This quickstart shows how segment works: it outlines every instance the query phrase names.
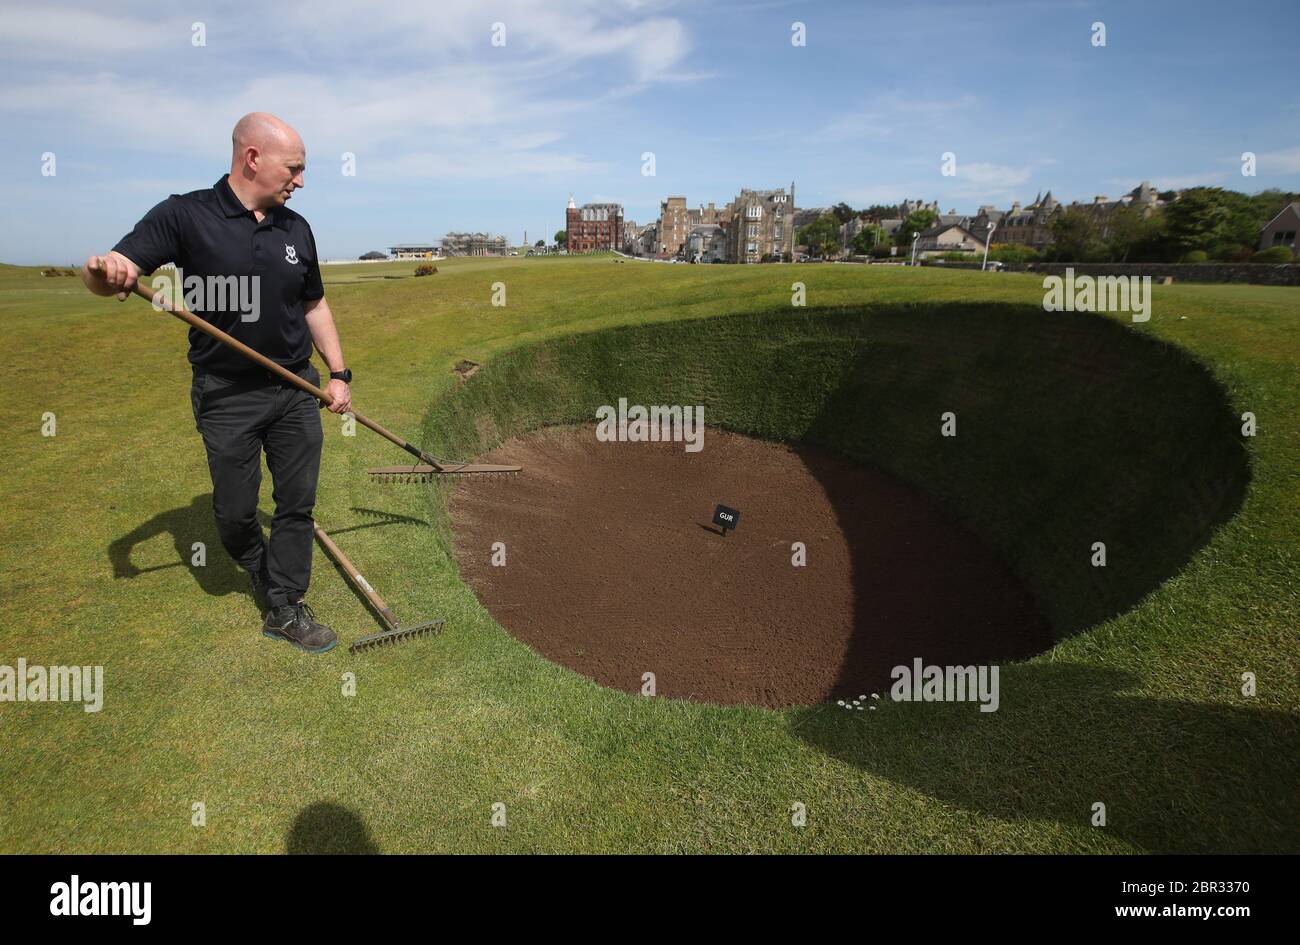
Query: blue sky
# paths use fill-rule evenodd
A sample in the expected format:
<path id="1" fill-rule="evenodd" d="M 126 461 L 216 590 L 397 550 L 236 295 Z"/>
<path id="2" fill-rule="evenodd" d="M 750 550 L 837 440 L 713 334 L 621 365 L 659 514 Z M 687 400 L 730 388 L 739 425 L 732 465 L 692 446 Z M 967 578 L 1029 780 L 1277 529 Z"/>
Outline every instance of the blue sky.
<path id="1" fill-rule="evenodd" d="M 109 247 L 166 194 L 209 186 L 229 168 L 230 128 L 248 110 L 270 110 L 300 129 L 308 148 L 307 186 L 291 204 L 311 222 L 323 257 L 340 258 L 462 230 L 485 230 L 531 241 L 562 228 L 566 199 L 622 201 L 628 218 L 648 223 L 666 194 L 685 194 L 690 205 L 731 200 L 740 188 L 797 187 L 797 205 L 894 203 L 909 196 L 965 212 L 1050 190 L 1062 201 L 1120 194 L 1147 178 L 1162 190 L 1207 183 L 1252 192 L 1269 187 L 1300 190 L 1300 4 L 1294 0 L 1237 0 L 1231 3 L 1082 0 L 701 3 L 523 0 L 420 4 L 318 0 L 246 6 L 199 1 L 180 10 L 176 4 L 0 4 L 0 110 L 7 146 L 0 150 L 0 188 L 8 224 L 0 230 L 0 262 L 67 264 Z M 1242 177 L 1239 158 L 1246 149 L 1259 155 L 1256 178 Z M 941 155 L 956 154 L 956 177 L 940 174 Z M 1106 47 L 1092 46 L 1092 23 L 1105 23 Z M 806 46 L 790 43 L 795 21 L 806 24 Z M 356 176 L 342 174 L 342 153 L 356 154 Z M 656 176 L 641 174 L 645 151 L 654 152 Z M 55 176 L 40 173 L 45 152 L 56 155 Z M 505 46 L 492 45 L 493 23 L 505 24 Z M 191 42 L 196 21 L 204 24 L 206 46 Z"/>

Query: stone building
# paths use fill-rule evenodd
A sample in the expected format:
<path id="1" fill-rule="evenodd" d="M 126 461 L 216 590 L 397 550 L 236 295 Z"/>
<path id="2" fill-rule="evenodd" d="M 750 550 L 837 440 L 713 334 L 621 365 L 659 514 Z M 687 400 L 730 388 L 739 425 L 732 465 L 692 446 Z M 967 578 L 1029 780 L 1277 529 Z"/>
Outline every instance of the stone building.
<path id="1" fill-rule="evenodd" d="M 685 255 L 689 261 L 708 263 L 727 260 L 728 251 L 726 233 L 722 227 L 716 224 L 701 224 L 693 227 L 688 235 Z"/>
<path id="2" fill-rule="evenodd" d="M 1033 203 L 1022 209 L 1018 201 L 1014 202 L 1012 208 L 1002 216 L 993 238 L 994 243 L 1012 243 L 1025 245 L 1038 250 L 1044 249 L 1052 240 L 1050 228 L 1051 220 L 1056 213 L 1061 212 L 1061 207 L 1049 190 L 1045 196 L 1040 193 Z"/>
<path id="3" fill-rule="evenodd" d="M 443 256 L 482 256 L 507 255 L 509 251 L 508 241 L 505 236 L 494 236 L 479 232 L 473 233 L 456 232 L 445 235 L 441 242 L 441 251 Z"/>
<path id="4" fill-rule="evenodd" d="M 566 209 L 566 245 L 568 253 L 580 253 L 607 250 L 621 250 L 624 242 L 623 213 L 622 205 L 617 203 L 588 203 L 576 208 L 571 194 Z"/>
<path id="5" fill-rule="evenodd" d="M 681 253 L 688 237 L 690 228 L 690 218 L 685 196 L 670 196 L 661 202 L 661 212 L 658 224 L 658 244 L 655 254 L 661 258 L 675 257 Z"/>
<path id="6" fill-rule="evenodd" d="M 755 263 L 771 258 L 792 258 L 795 232 L 794 187 L 792 182 L 789 194 L 784 189 L 770 190 L 743 190 L 727 207 L 730 224 L 726 232 L 728 249 L 727 256 L 729 261 L 739 263 Z"/>

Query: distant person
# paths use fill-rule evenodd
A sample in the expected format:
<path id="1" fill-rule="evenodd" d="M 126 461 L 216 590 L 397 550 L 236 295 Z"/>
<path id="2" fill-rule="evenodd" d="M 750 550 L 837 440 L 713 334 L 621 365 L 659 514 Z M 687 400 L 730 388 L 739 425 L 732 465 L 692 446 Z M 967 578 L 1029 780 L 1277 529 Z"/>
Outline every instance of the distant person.
<path id="1" fill-rule="evenodd" d="M 304 186 L 305 146 L 294 128 L 268 113 L 250 113 L 234 127 L 231 170 L 211 188 L 173 196 L 156 205 L 107 255 L 89 257 L 81 275 L 92 293 L 126 299 L 139 278 L 170 260 L 188 285 L 197 275 L 209 286 L 222 283 L 223 292 L 206 292 L 203 306 L 190 305 L 195 314 L 319 387 L 321 377 L 310 361 L 313 343 L 330 369 L 331 412 L 349 412 L 351 372 L 346 367 L 333 317 L 324 295 L 313 234 L 305 219 L 285 206 L 294 191 Z M 337 644 L 335 632 L 318 622 L 304 599 L 311 574 L 314 508 L 323 437 L 317 400 L 204 333 L 190 329 L 188 359 L 192 365 L 191 405 L 206 450 L 213 487 L 213 508 L 221 542 L 235 562 L 249 572 L 256 599 L 265 610 L 262 632 L 311 652 L 324 652 Z M 272 477 L 275 509 L 268 542 L 257 518 L 263 449 Z M 228 290 L 233 276 L 239 291 Z"/>

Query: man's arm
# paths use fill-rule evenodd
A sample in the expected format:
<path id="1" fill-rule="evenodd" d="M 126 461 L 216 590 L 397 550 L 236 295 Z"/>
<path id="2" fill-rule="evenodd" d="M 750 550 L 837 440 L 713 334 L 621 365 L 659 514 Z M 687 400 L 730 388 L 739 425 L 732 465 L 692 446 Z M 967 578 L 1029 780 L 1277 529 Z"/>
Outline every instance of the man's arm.
<path id="1" fill-rule="evenodd" d="M 130 294 L 141 274 L 149 274 L 166 261 L 180 262 L 184 216 L 179 199 L 174 196 L 154 206 L 111 251 L 101 256 L 91 256 L 82 267 L 82 279 L 92 293 L 102 296 L 116 295 L 123 302 Z"/>
<path id="2" fill-rule="evenodd" d="M 304 315 L 315 346 L 325 361 L 329 372 L 342 372 L 346 366 L 332 313 L 324 296 L 303 302 Z M 327 408 L 332 412 L 341 414 L 351 411 L 350 386 L 342 380 L 331 379 L 325 389 L 334 401 Z"/>

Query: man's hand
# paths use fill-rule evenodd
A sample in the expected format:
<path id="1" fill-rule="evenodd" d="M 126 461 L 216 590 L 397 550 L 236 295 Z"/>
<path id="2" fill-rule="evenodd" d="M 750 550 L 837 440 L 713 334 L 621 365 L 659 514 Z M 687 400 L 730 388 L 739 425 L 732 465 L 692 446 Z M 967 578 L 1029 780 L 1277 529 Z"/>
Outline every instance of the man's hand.
<path id="1" fill-rule="evenodd" d="M 133 290 L 140 275 L 138 267 L 129 259 L 120 253 L 112 252 L 105 255 L 89 257 L 82 270 L 83 281 L 91 292 L 100 296 L 116 295 L 119 301 L 125 301 Z"/>
<path id="2" fill-rule="evenodd" d="M 350 387 L 346 382 L 336 379 L 331 379 L 327 386 L 326 391 L 332 399 L 332 403 L 327 406 L 329 410 L 337 414 L 343 414 L 351 411 Z"/>

